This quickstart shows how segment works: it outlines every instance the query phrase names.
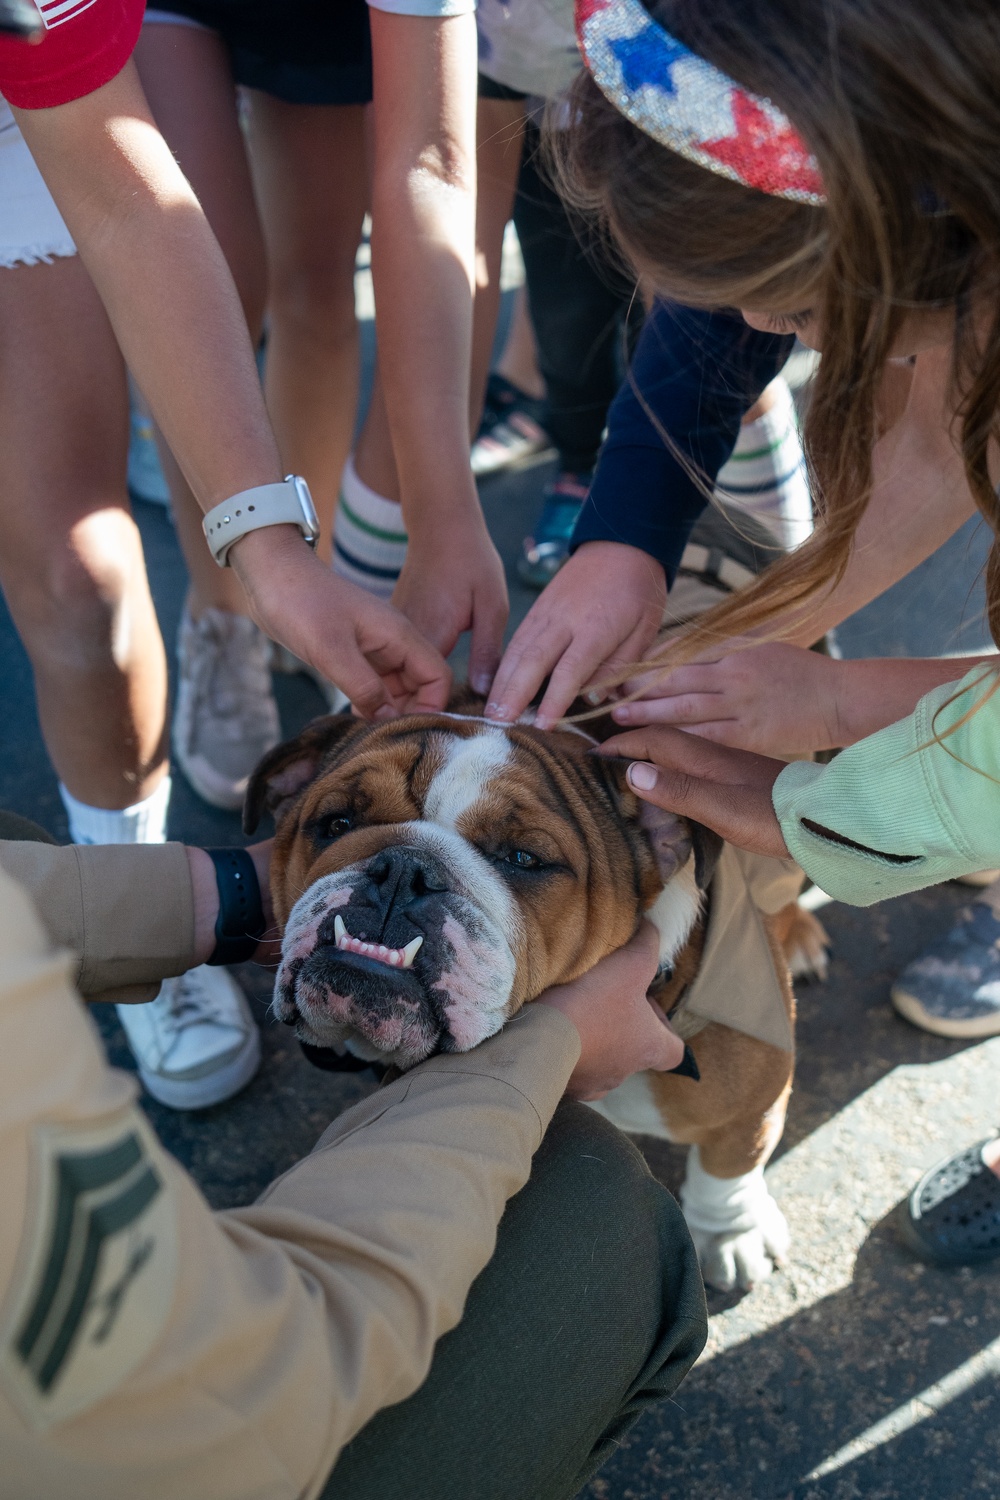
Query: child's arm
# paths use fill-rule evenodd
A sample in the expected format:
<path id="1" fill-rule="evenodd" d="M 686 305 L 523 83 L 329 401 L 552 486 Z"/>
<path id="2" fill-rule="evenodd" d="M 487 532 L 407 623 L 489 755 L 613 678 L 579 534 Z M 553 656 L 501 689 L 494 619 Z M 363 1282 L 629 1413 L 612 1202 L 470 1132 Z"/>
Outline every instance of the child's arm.
<path id="1" fill-rule="evenodd" d="M 943 683 L 922 698 L 913 713 L 846 749 L 829 766 L 800 761 L 791 763 L 721 746 L 665 726 L 637 729 L 604 742 L 602 753 L 631 759 L 627 778 L 637 793 L 655 805 L 698 820 L 741 848 L 778 857 L 792 856 L 819 887 L 840 901 L 862 906 L 995 866 L 1000 857 L 1000 696 L 995 665 L 974 667 L 960 683 Z"/>
<path id="2" fill-rule="evenodd" d="M 977 663 L 995 661 L 993 655 L 962 658 L 835 660 L 799 646 L 772 643 L 727 653 L 715 661 L 684 665 L 648 692 L 662 695 L 616 705 L 611 716 L 622 726 L 669 724 L 718 743 L 766 755 L 780 756 L 848 746 L 909 715 L 923 695 L 943 682 L 953 681 Z"/>
<path id="3" fill-rule="evenodd" d="M 371 0 L 375 141 L 372 210 L 372 269 L 378 321 L 379 369 L 409 545 L 407 561 L 393 600 L 445 655 L 462 632 L 471 628 L 470 676 L 475 686 L 487 686 L 499 660 L 508 607 L 503 567 L 485 526 L 469 462 L 469 389 L 475 249 L 477 36 L 471 0 L 421 5 L 418 0 Z"/>
<path id="4" fill-rule="evenodd" d="M 19 124 L 102 299 L 125 357 L 204 511 L 244 489 L 281 480 L 278 451 L 266 413 L 246 324 L 228 268 L 199 204 L 154 123 L 131 60 L 108 83 L 90 93 L 54 107 L 16 109 Z M 402 615 L 338 578 L 316 558 L 293 525 L 275 525 L 252 532 L 232 547 L 232 563 L 245 587 L 252 612 L 260 626 L 339 685 L 363 714 L 443 706 L 451 679 L 444 662 Z"/>
<path id="5" fill-rule="evenodd" d="M 950 439 L 948 395 L 949 351 L 930 350 L 918 357 L 903 415 L 874 447 L 872 497 L 857 531 L 848 571 L 839 585 L 807 608 L 769 626 L 768 633 L 805 647 L 898 581 L 947 540 L 975 511 L 961 456 Z M 656 635 L 647 622 L 654 595 L 652 588 L 636 590 L 636 580 L 655 576 L 656 565 L 650 555 L 643 575 L 631 553 L 644 557 L 637 547 L 606 547 L 600 596 L 596 591 L 597 568 L 584 560 L 591 547 L 583 546 L 550 584 L 513 637 L 490 695 L 499 707 L 490 712 L 494 718 L 516 718 L 550 672 L 553 680 L 542 701 L 538 718 L 547 727 L 564 712 L 581 688 L 604 679 L 629 660 L 634 643 L 645 632 L 648 646 Z M 645 515 L 653 500 L 641 490 L 621 494 L 616 517 L 621 520 L 629 502 Z M 672 515 L 672 493 L 655 495 L 664 531 Z M 709 403 L 712 385 L 707 385 L 702 400 Z M 674 485 L 684 478 L 678 468 Z"/>

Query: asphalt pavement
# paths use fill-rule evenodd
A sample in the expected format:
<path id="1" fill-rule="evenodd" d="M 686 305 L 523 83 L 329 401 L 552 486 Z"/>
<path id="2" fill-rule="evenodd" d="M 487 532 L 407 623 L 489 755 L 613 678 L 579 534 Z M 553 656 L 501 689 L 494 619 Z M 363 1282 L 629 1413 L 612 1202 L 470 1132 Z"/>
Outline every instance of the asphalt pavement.
<path id="1" fill-rule="evenodd" d="M 790 1264 L 748 1296 L 712 1297 L 710 1346 L 675 1399 L 644 1417 L 585 1495 L 595 1500 L 1000 1500 L 1000 1268 L 946 1271 L 922 1267 L 904 1250 L 895 1233 L 900 1203 L 922 1169 L 1000 1124 L 1000 1039 L 969 1045 L 938 1040 L 907 1025 L 888 1006 L 889 987 L 897 971 L 948 923 L 969 892 L 951 884 L 863 911 L 830 903 L 821 914 L 834 942 L 830 979 L 800 987 L 799 1063 L 786 1131 L 768 1177 L 793 1229 Z M 259 1077 L 236 1099 L 213 1110 L 181 1115 L 142 1099 L 154 1126 L 216 1207 L 247 1203 L 276 1175 L 309 1149 L 329 1121 L 370 1087 L 359 1075 L 327 1075 L 306 1064 L 289 1032 L 269 1018 L 270 976 L 247 965 L 237 971 L 252 997 L 263 1030 L 265 1058 Z M 983 530 L 971 524 L 936 556 L 839 632 L 845 655 L 933 654 L 976 649 L 986 642 L 979 575 L 985 553 Z M 0 603 L 5 712 L 0 717 L 0 804 L 33 818 L 65 841 L 66 823 L 40 735 L 28 661 Z M 483 482 L 483 503 L 510 577 L 515 621 L 533 597 L 515 583 L 511 565 L 537 508 L 548 468 L 543 464 Z M 164 636 L 170 647 L 175 637 L 185 575 L 169 519 L 161 506 L 136 505 Z M 239 817 L 207 809 L 175 772 L 169 834 L 192 843 L 241 843 Z M 291 734 L 324 706 L 314 686 L 302 676 L 276 679 L 284 725 Z M 680 1181 L 683 1154 L 658 1142 L 642 1141 L 652 1169 L 673 1189 Z M 98 1020 L 114 1064 L 134 1067 L 112 1010 Z"/>

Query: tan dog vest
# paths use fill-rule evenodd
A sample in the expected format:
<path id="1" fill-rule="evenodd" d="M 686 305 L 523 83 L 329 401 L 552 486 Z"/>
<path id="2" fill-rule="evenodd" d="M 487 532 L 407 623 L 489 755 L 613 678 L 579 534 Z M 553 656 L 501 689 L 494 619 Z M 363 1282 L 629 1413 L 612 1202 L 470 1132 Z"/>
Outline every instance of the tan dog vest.
<path id="1" fill-rule="evenodd" d="M 792 1029 L 761 914 L 771 915 L 798 897 L 803 876 L 795 862 L 747 853 L 727 844 L 723 849 L 712 880 L 707 930 L 699 971 L 670 1017 L 672 1026 L 687 1041 L 711 1022 L 718 1022 L 790 1053 L 793 1049 Z"/>

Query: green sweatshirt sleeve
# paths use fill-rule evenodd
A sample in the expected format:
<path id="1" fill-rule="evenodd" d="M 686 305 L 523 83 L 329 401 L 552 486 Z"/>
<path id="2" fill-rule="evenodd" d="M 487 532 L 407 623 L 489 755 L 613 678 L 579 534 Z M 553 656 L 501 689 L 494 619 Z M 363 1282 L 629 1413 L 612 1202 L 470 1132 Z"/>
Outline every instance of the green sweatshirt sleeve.
<path id="1" fill-rule="evenodd" d="M 911 716 L 844 750 L 830 765 L 793 762 L 777 777 L 772 800 L 790 853 L 820 888 L 848 904 L 864 906 L 953 878 L 1000 865 L 1000 690 L 996 690 L 1000 668 L 978 664 L 958 683 L 943 684 L 924 697 Z"/>

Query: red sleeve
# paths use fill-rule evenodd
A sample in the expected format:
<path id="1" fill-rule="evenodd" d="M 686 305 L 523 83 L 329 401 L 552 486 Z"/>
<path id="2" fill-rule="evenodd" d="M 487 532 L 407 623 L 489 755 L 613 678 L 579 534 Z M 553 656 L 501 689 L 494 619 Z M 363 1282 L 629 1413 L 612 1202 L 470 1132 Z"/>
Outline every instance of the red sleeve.
<path id="1" fill-rule="evenodd" d="M 39 41 L 29 42 L 13 37 L 0 37 L 0 94 L 10 103 L 22 109 L 46 108 L 66 103 L 97 90 L 119 73 L 132 54 L 142 23 L 146 0 L 34 0 L 45 26 Z"/>

